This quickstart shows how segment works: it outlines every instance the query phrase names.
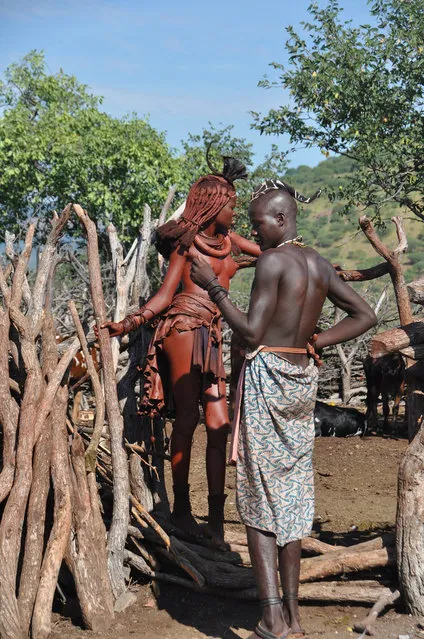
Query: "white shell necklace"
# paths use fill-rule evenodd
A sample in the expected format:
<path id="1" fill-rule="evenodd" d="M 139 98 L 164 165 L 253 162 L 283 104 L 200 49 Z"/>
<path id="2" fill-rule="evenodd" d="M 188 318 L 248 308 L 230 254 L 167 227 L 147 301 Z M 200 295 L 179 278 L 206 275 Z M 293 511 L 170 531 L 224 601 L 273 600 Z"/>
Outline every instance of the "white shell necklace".
<path id="1" fill-rule="evenodd" d="M 286 244 L 292 243 L 293 244 L 297 246 L 304 247 L 305 247 L 305 244 L 303 242 L 303 237 L 299 235 L 294 238 L 287 240 L 279 244 L 276 248 L 278 248 Z"/>

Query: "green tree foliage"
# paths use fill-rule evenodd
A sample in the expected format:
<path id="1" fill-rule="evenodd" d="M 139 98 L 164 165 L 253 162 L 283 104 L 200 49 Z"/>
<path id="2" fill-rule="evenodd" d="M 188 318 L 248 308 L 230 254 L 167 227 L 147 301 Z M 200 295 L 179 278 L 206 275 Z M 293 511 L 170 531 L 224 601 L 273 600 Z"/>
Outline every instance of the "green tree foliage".
<path id="1" fill-rule="evenodd" d="M 110 220 L 116 225 L 124 239 L 129 238 L 140 224 L 144 204 L 149 203 L 153 208 L 162 206 L 170 185 L 178 181 L 180 173 L 179 163 L 167 145 L 163 134 L 156 131 L 146 121 L 133 116 L 121 119 L 114 118 L 100 111 L 101 99 L 90 94 L 85 86 L 62 71 L 54 75 L 46 74 L 43 53 L 30 52 L 20 64 L 12 64 L 5 73 L 5 81 L 0 84 L 0 103 L 2 110 L 0 121 L 0 226 L 13 230 L 25 225 L 28 216 L 36 214 L 46 220 L 51 209 L 59 209 L 69 201 L 77 201 L 87 208 L 102 230 Z M 38 228 L 43 232 L 43 223 Z"/>
<path id="2" fill-rule="evenodd" d="M 303 22 L 303 35 L 298 34 L 292 26 L 287 29 L 289 36 L 286 46 L 290 61 L 286 67 L 276 62 L 271 64 L 280 77 L 275 82 L 265 78 L 260 84 L 266 88 L 281 87 L 290 90 L 291 104 L 270 111 L 265 115 L 255 114 L 255 127 L 263 133 L 290 135 L 291 144 L 320 148 L 327 157 L 329 153 L 339 154 L 351 160 L 353 170 L 346 179 L 328 187 L 329 198 L 344 200 L 347 207 L 352 205 L 369 207 L 378 219 L 384 202 L 393 201 L 407 208 L 424 222 L 424 117 L 423 108 L 424 86 L 424 14 L 422 0 L 374 0 L 370 2 L 371 24 L 354 27 L 350 21 L 343 21 L 338 0 L 330 0 L 326 8 L 320 8 L 316 2 L 309 7 L 311 22 Z"/>
<path id="3" fill-rule="evenodd" d="M 165 201 L 170 185 L 176 184 L 178 189 L 174 203 L 176 207 L 186 196 L 191 184 L 201 175 L 210 171 L 206 163 L 206 147 L 212 142 L 211 159 L 220 171 L 222 155 L 232 155 L 245 162 L 250 174 L 249 182 L 238 184 L 241 214 L 237 222 L 238 231 L 246 228 L 248 195 L 254 186 L 264 176 L 281 175 L 287 166 L 275 147 L 262 164 L 254 168 L 252 145 L 233 135 L 232 126 L 215 128 L 211 125 L 199 135 L 190 135 L 183 143 L 183 152 L 179 154 L 166 143 L 165 134 L 157 131 L 146 121 L 134 115 L 123 118 L 114 118 L 101 111 L 102 98 L 90 94 L 87 87 L 62 71 L 54 75 L 47 73 L 43 53 L 32 51 L 18 64 L 12 64 L 6 71 L 0 88 L 0 228 L 16 231 L 25 227 L 29 217 L 37 215 L 39 237 L 45 234 L 52 209 L 61 209 L 68 201 L 77 201 L 86 207 L 102 232 L 110 221 L 115 224 L 123 240 L 132 240 L 142 220 L 143 206 L 148 203 L 156 216 Z M 72 233 L 78 234 L 78 226 Z"/>

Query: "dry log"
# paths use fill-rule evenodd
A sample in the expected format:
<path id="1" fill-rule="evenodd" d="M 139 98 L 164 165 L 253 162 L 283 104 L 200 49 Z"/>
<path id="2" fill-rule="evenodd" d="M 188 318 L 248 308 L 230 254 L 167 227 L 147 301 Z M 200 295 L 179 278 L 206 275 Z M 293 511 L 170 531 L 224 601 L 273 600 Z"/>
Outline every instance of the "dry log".
<path id="1" fill-rule="evenodd" d="M 354 623 L 354 630 L 357 632 L 365 632 L 365 634 L 370 635 L 374 634 L 371 628 L 378 616 L 387 606 L 391 605 L 400 598 L 400 591 L 394 589 L 381 594 L 379 598 L 367 616 L 362 620 Z"/>
<path id="2" fill-rule="evenodd" d="M 59 570 L 68 544 L 71 527 L 71 492 L 69 471 L 68 448 L 66 422 L 66 415 L 68 396 L 68 389 L 66 385 L 59 389 L 56 395 L 56 400 L 52 412 L 53 435 L 52 440 L 52 474 L 54 490 L 54 521 L 43 560 L 39 585 L 35 602 L 32 623 L 32 639 L 44 639 L 50 635 L 51 627 L 51 615 L 53 599 L 56 587 Z"/>
<path id="3" fill-rule="evenodd" d="M 340 582 L 325 582 L 301 584 L 299 590 L 299 600 L 306 601 L 361 603 L 375 603 L 380 597 L 388 595 L 392 592 L 390 588 L 382 586 L 376 581 L 368 581 Z M 153 579 L 180 585 L 191 590 L 222 597 L 229 597 L 237 599 L 254 601 L 259 599 L 256 587 L 237 589 L 239 590 L 211 587 L 207 586 L 199 587 L 195 582 L 178 576 L 160 572 L 152 571 L 143 559 L 130 551 L 126 550 L 125 555 L 126 563 Z"/>
<path id="4" fill-rule="evenodd" d="M 115 287 L 116 295 L 113 322 L 119 322 L 124 318 L 127 312 L 127 304 L 129 297 L 129 291 L 135 276 L 137 257 L 136 247 L 141 243 L 141 238 L 135 241 L 128 254 L 124 260 L 123 247 L 120 241 L 114 224 L 109 224 L 107 229 L 112 256 L 112 261 L 115 278 Z M 117 368 L 120 346 L 120 340 L 117 338 L 111 338 L 111 345 L 114 368 L 115 372 Z"/>
<path id="5" fill-rule="evenodd" d="M 309 552 L 313 552 L 317 554 L 322 554 L 338 552 L 342 553 L 349 552 L 357 552 L 380 549 L 394 544 L 394 535 L 390 533 L 386 533 L 373 539 L 350 546 L 336 546 L 326 543 L 314 538 L 310 537 L 302 539 L 302 550 Z M 243 550 L 247 551 L 247 538 L 245 533 L 241 533 L 229 530 L 225 534 L 225 539 L 231 544 L 232 548 Z"/>
<path id="6" fill-rule="evenodd" d="M 368 580 L 341 581 L 310 583 L 301 584 L 299 590 L 299 599 L 303 601 L 325 601 L 329 602 L 333 601 L 337 602 L 372 603 L 378 601 L 381 597 L 390 595 L 392 591 L 390 587 L 386 587 L 375 581 Z"/>
<path id="7" fill-rule="evenodd" d="M 90 276 L 91 294 L 96 323 L 99 330 L 99 341 L 104 377 L 105 400 L 110 432 L 113 469 L 113 481 L 114 485 L 113 496 L 114 501 L 113 510 L 113 517 L 109 532 L 108 543 L 109 557 L 108 562 L 113 594 L 116 600 L 126 587 L 123 567 L 124 551 L 129 521 L 129 510 L 128 506 L 129 484 L 127 457 L 123 442 L 123 434 L 124 426 L 119 406 L 110 340 L 108 330 L 99 328 L 106 320 L 106 310 L 102 287 L 97 233 L 95 225 L 84 210 L 76 203 L 73 207 L 80 221 L 86 230 L 88 242 L 88 264 Z"/>
<path id="8" fill-rule="evenodd" d="M 418 320 L 397 328 L 391 329 L 381 333 L 376 334 L 372 340 L 370 347 L 370 353 L 372 357 L 380 357 L 388 353 L 415 346 L 424 343 L 424 320 Z"/>
<path id="9" fill-rule="evenodd" d="M 208 585 L 220 588 L 236 589 L 249 587 L 255 585 L 255 577 L 251 568 L 237 566 L 224 562 L 210 561 L 201 557 L 196 553 L 191 551 L 183 542 L 171 536 L 172 548 L 177 549 L 182 555 L 188 559 L 191 563 L 205 578 Z"/>
<path id="10" fill-rule="evenodd" d="M 159 536 L 165 544 L 165 547 L 169 549 L 171 545 L 171 541 L 168 535 L 163 529 L 153 518 L 143 506 L 139 502 L 132 494 L 129 494 L 130 501 L 143 518 Z"/>
<path id="11" fill-rule="evenodd" d="M 71 448 L 72 470 L 72 509 L 73 513 L 72 532 L 70 537 L 66 560 L 73 575 L 84 622 L 86 627 L 97 632 L 103 632 L 109 628 L 114 618 L 113 603 L 113 598 L 107 566 L 106 530 L 100 515 L 98 499 L 94 473 L 90 472 L 86 476 L 85 459 L 85 449 L 80 435 L 75 433 Z M 89 485 L 89 477 L 92 481 L 92 487 L 90 492 Z"/>
<path id="12" fill-rule="evenodd" d="M 317 557 L 302 559 L 301 562 L 300 581 L 302 582 L 319 580 L 334 575 L 360 571 L 395 564 L 395 554 L 394 549 L 389 547 L 375 550 L 359 552 L 355 551 L 351 552 L 347 548 L 345 552 L 328 553 Z"/>
<path id="13" fill-rule="evenodd" d="M 37 270 L 36 278 L 33 289 L 33 311 L 31 315 L 34 326 L 37 327 L 42 318 L 43 310 L 46 306 L 45 299 L 48 294 L 48 281 L 52 276 L 52 272 L 56 265 L 56 245 L 62 231 L 69 219 L 72 211 L 72 205 L 68 204 L 63 210 L 59 218 L 55 212 L 51 222 L 52 228 L 47 239 L 42 251 Z M 36 327 L 34 336 L 38 336 L 38 332 Z"/>
<path id="14" fill-rule="evenodd" d="M 188 553 L 181 551 L 181 547 L 177 549 L 177 544 L 173 543 L 170 549 L 170 554 L 162 548 L 158 548 L 157 552 L 161 555 L 169 560 L 173 561 L 184 571 L 188 574 L 199 587 L 205 586 L 205 579 L 201 572 L 195 567 L 187 556 Z"/>
<path id="15" fill-rule="evenodd" d="M 157 226 L 159 227 L 165 223 L 167 214 L 169 210 L 171 204 L 175 195 L 177 186 L 173 184 L 169 189 L 167 197 L 165 202 L 162 208 L 157 222 Z M 166 263 L 162 255 L 159 252 L 157 253 L 159 270 L 161 278 L 163 279 L 166 273 Z"/>
<path id="16" fill-rule="evenodd" d="M 410 359 L 416 360 L 420 360 L 424 359 L 424 344 L 419 344 L 421 345 L 412 346 L 402 349 L 398 351 L 404 356 Z"/>
<path id="17" fill-rule="evenodd" d="M 407 285 L 408 294 L 411 301 L 423 305 L 424 303 L 424 278 L 421 278 Z"/>
<path id="18" fill-rule="evenodd" d="M 190 550 L 196 553 L 200 556 L 211 561 L 225 562 L 236 565 L 240 564 L 241 556 L 240 552 L 228 551 L 224 551 L 199 545 L 193 542 L 184 541 L 184 545 Z M 248 554 L 247 548 L 242 547 L 244 548 L 242 555 Z"/>

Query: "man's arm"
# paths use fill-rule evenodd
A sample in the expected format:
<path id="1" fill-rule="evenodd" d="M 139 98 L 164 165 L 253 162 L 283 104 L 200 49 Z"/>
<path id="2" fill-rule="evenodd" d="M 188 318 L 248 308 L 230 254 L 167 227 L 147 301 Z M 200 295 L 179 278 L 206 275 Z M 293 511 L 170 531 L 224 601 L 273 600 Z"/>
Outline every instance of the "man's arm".
<path id="1" fill-rule="evenodd" d="M 374 312 L 367 302 L 354 291 L 349 285 L 339 278 L 334 268 L 329 263 L 329 281 L 327 297 L 334 304 L 339 308 L 347 313 L 347 317 L 331 328 L 318 334 L 314 346 L 317 350 L 327 346 L 350 340 L 364 333 L 371 328 L 377 323 L 377 318 Z"/>
<path id="2" fill-rule="evenodd" d="M 267 328 L 270 318 L 274 313 L 277 301 L 278 287 L 279 278 L 275 276 L 277 267 L 281 268 L 281 259 L 276 261 L 276 256 L 270 253 L 260 255 L 257 262 L 248 313 L 243 313 L 226 297 L 217 304 L 223 316 L 232 329 L 242 336 L 245 341 L 252 347 L 258 346 Z M 194 259 L 191 271 L 191 277 L 194 282 L 207 290 L 215 276 L 210 266 L 199 259 Z"/>

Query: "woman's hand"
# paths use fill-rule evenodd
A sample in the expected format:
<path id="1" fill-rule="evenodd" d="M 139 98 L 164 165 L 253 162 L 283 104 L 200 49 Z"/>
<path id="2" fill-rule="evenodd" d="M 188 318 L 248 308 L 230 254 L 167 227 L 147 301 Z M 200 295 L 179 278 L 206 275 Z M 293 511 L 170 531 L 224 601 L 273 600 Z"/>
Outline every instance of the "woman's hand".
<path id="1" fill-rule="evenodd" d="M 212 281 L 217 280 L 217 277 L 213 270 L 208 262 L 200 258 L 193 258 L 190 274 L 190 276 L 193 282 L 200 287 L 207 290 L 208 286 Z"/>
<path id="2" fill-rule="evenodd" d="M 120 335 L 125 331 L 121 322 L 106 322 L 101 325 L 100 329 L 107 328 L 109 332 L 109 337 L 115 337 Z M 94 325 L 94 332 L 97 340 L 99 337 L 99 333 L 97 325 Z"/>

